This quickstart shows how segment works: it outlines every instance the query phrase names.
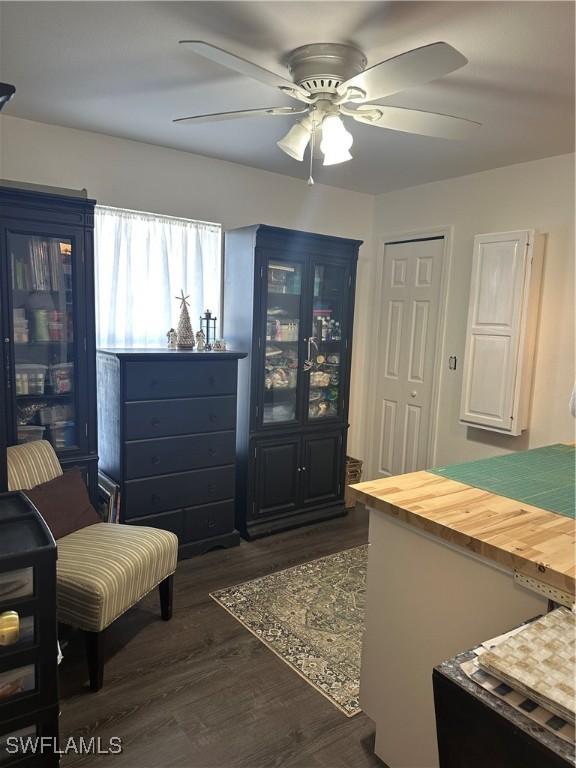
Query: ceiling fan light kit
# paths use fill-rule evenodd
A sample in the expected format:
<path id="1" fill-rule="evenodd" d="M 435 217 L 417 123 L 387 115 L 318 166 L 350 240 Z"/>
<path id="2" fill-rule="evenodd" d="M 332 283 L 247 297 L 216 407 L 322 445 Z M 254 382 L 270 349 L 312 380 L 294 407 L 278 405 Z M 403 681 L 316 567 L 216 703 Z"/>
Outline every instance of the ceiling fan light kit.
<path id="1" fill-rule="evenodd" d="M 323 164 L 326 166 L 338 164 L 353 159 L 349 151 L 353 142 L 353 137 L 346 129 L 342 120 L 338 115 L 329 114 L 324 119 L 322 125 L 322 139 L 320 148 L 324 156 Z"/>
<path id="2" fill-rule="evenodd" d="M 299 161 L 303 161 L 305 151 L 310 141 L 314 128 L 314 124 L 311 117 L 306 117 L 291 127 L 288 132 L 282 139 L 277 142 L 277 146 L 286 154 L 292 158 Z"/>
<path id="3" fill-rule="evenodd" d="M 431 43 L 388 59 L 368 68 L 365 54 L 353 46 L 336 43 L 315 43 L 298 47 L 287 56 L 286 65 L 292 80 L 277 74 L 209 43 L 189 40 L 181 42 L 194 52 L 222 66 L 265 83 L 305 105 L 300 107 L 270 107 L 177 118 L 174 122 L 180 123 L 235 119 L 249 117 L 306 114 L 276 145 L 292 159 L 302 161 L 311 139 L 321 130 L 322 138 L 320 145 L 326 167 L 353 159 L 350 150 L 354 139 L 343 123 L 342 117 L 375 127 L 407 133 L 450 139 L 467 138 L 479 127 L 479 123 L 461 118 L 418 110 L 369 103 L 441 77 L 464 66 L 468 59 L 446 42 Z"/>
<path id="4" fill-rule="evenodd" d="M 321 131 L 322 137 L 320 148 L 324 156 L 323 165 L 333 165 L 353 159 L 349 151 L 353 141 L 353 137 L 346 129 L 340 117 L 335 113 L 327 113 L 322 109 L 317 107 L 311 111 L 309 116 L 292 126 L 284 137 L 277 142 L 277 146 L 290 157 L 301 162 L 304 160 L 304 155 L 312 137 Z"/>

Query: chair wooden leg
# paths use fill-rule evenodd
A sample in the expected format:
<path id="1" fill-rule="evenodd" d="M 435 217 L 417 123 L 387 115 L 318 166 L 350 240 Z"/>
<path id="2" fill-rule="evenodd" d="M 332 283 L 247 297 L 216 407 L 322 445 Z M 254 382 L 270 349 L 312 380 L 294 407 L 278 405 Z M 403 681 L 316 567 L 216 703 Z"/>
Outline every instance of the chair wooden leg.
<path id="1" fill-rule="evenodd" d="M 104 655 L 104 632 L 92 632 L 86 631 L 85 633 L 87 659 L 88 665 L 90 688 L 93 692 L 99 691 L 103 685 Z"/>
<path id="2" fill-rule="evenodd" d="M 159 584 L 159 588 L 161 611 L 161 616 L 164 621 L 169 621 L 172 617 L 173 589 L 173 574 L 165 579 Z"/>

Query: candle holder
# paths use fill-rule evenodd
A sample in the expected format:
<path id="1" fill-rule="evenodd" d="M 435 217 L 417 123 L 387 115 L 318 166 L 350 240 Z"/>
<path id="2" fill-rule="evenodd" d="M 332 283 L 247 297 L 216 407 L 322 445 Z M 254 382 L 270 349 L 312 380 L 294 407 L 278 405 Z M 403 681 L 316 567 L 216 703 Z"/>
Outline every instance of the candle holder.
<path id="1" fill-rule="evenodd" d="M 206 340 L 205 345 L 205 349 L 210 352 L 213 348 L 213 344 L 216 338 L 216 322 L 217 318 L 212 316 L 211 310 L 207 309 L 204 314 L 205 315 L 200 316 L 200 327 L 204 334 Z"/>

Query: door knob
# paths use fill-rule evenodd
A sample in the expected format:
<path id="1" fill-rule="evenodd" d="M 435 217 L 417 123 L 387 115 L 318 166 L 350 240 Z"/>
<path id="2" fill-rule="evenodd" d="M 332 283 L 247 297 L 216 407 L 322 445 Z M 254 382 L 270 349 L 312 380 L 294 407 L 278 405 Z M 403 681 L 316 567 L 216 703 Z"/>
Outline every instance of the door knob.
<path id="1" fill-rule="evenodd" d="M 7 646 L 16 644 L 18 642 L 20 635 L 20 621 L 18 613 L 15 611 L 7 611 L 0 614 L 0 646 Z"/>
<path id="2" fill-rule="evenodd" d="M 410 397 L 415 398 L 417 396 L 417 392 L 413 390 L 413 391 L 410 392 Z"/>

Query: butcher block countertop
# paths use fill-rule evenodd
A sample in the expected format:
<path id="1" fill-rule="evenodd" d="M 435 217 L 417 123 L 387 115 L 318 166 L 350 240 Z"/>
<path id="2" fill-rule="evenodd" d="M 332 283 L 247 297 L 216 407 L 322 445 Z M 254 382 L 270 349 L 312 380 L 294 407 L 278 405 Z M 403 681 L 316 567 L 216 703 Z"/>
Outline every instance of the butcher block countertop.
<path id="1" fill-rule="evenodd" d="M 441 539 L 469 550 L 489 560 L 572 594 L 575 590 L 576 567 L 575 562 L 576 526 L 573 519 L 424 471 L 421 471 L 357 484 L 350 486 L 356 501 L 387 514 Z"/>

